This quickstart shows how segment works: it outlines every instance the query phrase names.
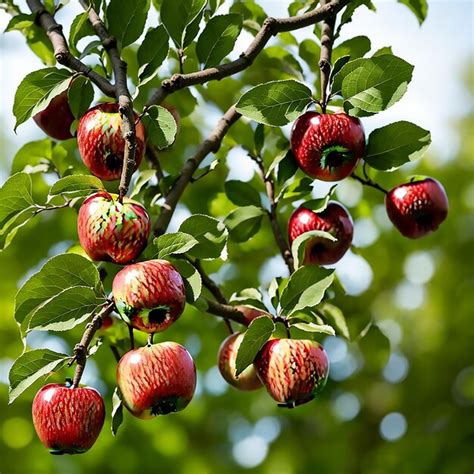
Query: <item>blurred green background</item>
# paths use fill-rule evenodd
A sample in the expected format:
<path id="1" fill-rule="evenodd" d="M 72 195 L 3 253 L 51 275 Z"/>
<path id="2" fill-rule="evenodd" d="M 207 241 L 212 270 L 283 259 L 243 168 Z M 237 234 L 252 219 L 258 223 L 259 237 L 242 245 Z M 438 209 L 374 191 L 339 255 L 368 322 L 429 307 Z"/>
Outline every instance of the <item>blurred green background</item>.
<path id="1" fill-rule="evenodd" d="M 351 328 L 361 329 L 373 319 L 390 340 L 391 354 L 388 364 L 380 365 L 375 351 L 337 338 L 321 338 L 331 359 L 331 375 L 325 391 L 313 402 L 291 410 L 278 408 L 264 391 L 240 393 L 227 386 L 216 369 L 216 353 L 226 331 L 223 323 L 188 306 L 180 321 L 154 340 L 170 339 L 186 345 L 194 357 L 198 370 L 198 388 L 192 404 L 181 413 L 144 422 L 127 414 L 116 439 L 112 437 L 107 419 L 99 440 L 88 453 L 78 456 L 51 457 L 36 438 L 30 415 L 32 399 L 41 382 L 25 392 L 13 405 L 7 406 L 9 366 L 23 349 L 13 315 L 14 296 L 18 286 L 50 256 L 64 251 L 76 241 L 75 210 L 50 213 L 32 221 L 0 257 L 0 291 L 1 313 L 0 340 L 0 473 L 106 473 L 163 472 L 202 474 L 245 472 L 272 474 L 313 473 L 466 473 L 474 471 L 474 327 L 472 317 L 474 302 L 474 111 L 474 77 L 472 65 L 452 71 L 466 106 L 450 112 L 449 143 L 430 151 L 422 161 L 394 173 L 376 176 L 385 187 L 394 186 L 411 174 L 429 174 L 443 182 L 450 200 L 450 214 L 437 233 L 416 242 L 403 239 L 392 227 L 385 216 L 382 194 L 351 181 L 340 184 L 336 197 L 349 208 L 356 225 L 354 249 L 338 266 L 338 274 L 351 294 L 338 300 Z M 261 285 L 284 271 L 266 222 L 257 236 L 244 244 L 230 244 L 228 263 L 207 265 L 228 295 L 245 287 Z M 195 211 L 224 217 L 230 208 L 222 193 L 222 182 L 239 161 L 239 150 L 213 173 L 190 187 L 177 214 L 179 219 Z M 165 154 L 170 170 L 179 165 L 213 123 L 204 106 L 182 121 L 180 140 L 172 151 Z M 105 398 L 110 415 L 116 361 L 105 343 L 87 367 L 83 381 L 98 388 Z M 29 341 L 30 346 L 70 352 L 83 331 L 78 328 L 66 334 L 33 334 Z M 8 173 L 13 155 L 29 136 L 18 137 L 2 126 L 0 136 L 2 172 Z M 238 93 L 241 83 L 229 79 L 200 92 L 203 98 L 219 103 L 226 94 Z M 235 127 L 227 144 L 244 139 L 246 128 Z M 241 80 L 248 83 L 259 82 L 258 65 Z M 190 98 L 176 99 L 183 115 Z M 442 114 L 434 100 L 427 114 Z M 2 124 L 9 122 L 10 109 L 2 109 Z M 287 207 L 281 215 L 282 226 L 292 210 Z M 41 189 L 43 178 L 35 178 L 35 184 Z M 407 97 L 399 107 L 410 106 Z"/>

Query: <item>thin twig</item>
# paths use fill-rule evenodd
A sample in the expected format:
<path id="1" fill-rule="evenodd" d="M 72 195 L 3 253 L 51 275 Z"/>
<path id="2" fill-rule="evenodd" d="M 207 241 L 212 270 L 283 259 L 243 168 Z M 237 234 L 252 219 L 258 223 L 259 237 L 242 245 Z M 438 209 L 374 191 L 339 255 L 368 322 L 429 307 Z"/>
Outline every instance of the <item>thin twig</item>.
<path id="1" fill-rule="evenodd" d="M 378 190 L 386 194 L 389 192 L 381 186 L 380 185 L 369 178 L 365 179 L 359 176 L 352 172 L 351 177 L 366 186 L 368 186 Z"/>

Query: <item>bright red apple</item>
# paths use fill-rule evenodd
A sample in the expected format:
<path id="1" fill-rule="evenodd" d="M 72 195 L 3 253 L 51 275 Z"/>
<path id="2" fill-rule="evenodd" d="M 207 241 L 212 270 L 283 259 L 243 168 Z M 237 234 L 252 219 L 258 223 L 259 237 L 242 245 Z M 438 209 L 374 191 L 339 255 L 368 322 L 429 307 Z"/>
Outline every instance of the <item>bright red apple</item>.
<path id="1" fill-rule="evenodd" d="M 267 341 L 258 354 L 254 363 L 259 377 L 273 399 L 282 405 L 291 407 L 308 402 L 325 386 L 329 372 L 329 361 L 326 353 L 322 346 L 315 341 L 290 339 L 272 339 Z"/>
<path id="2" fill-rule="evenodd" d="M 145 208 L 137 202 L 125 197 L 121 204 L 118 200 L 118 196 L 102 191 L 90 196 L 85 200 L 80 208 L 78 216 L 77 227 L 80 244 L 85 251 L 93 260 L 101 261 L 110 261 L 120 264 L 126 264 L 136 259 L 147 244 L 150 231 L 150 218 Z"/>
<path id="3" fill-rule="evenodd" d="M 322 114 L 310 111 L 299 117 L 294 123 L 291 135 L 291 145 L 293 154 L 299 166 L 305 173 L 314 178 L 325 181 L 337 181 L 345 178 L 350 175 L 357 165 L 359 159 L 363 156 L 365 148 L 365 136 L 363 127 L 358 118 L 350 116 L 344 113 Z"/>
<path id="4" fill-rule="evenodd" d="M 221 374 L 228 383 L 239 390 L 248 391 L 255 390 L 263 386 L 257 375 L 254 367 L 251 365 L 244 370 L 237 378 L 236 373 L 236 361 L 237 353 L 244 336 L 242 333 L 234 333 L 226 338 L 221 345 L 218 354 L 218 367 Z"/>
<path id="5" fill-rule="evenodd" d="M 312 263 L 320 265 L 324 265 L 333 264 L 340 260 L 350 247 L 353 236 L 353 225 L 351 216 L 344 206 L 339 203 L 331 201 L 324 210 L 318 213 L 304 207 L 304 205 L 295 210 L 291 216 L 288 225 L 288 233 L 290 246 L 297 237 L 306 232 L 316 230 L 327 232 L 335 237 L 338 241 L 333 241 L 320 237 L 316 237 L 309 239 L 306 243 L 304 260 L 304 264 L 308 264 Z"/>
<path id="6" fill-rule="evenodd" d="M 397 186 L 386 195 L 385 202 L 388 216 L 396 228 L 406 237 L 414 239 L 422 237 L 438 229 L 439 225 L 446 219 L 448 212 L 448 199 L 445 190 L 440 182 L 432 178 L 428 178 L 411 182 Z"/>
<path id="7" fill-rule="evenodd" d="M 120 178 L 123 165 L 125 143 L 121 132 L 122 121 L 117 103 L 104 103 L 91 108 L 79 121 L 77 132 L 78 148 L 84 163 L 94 175 L 104 180 L 115 180 Z M 136 125 L 136 140 L 137 146 L 135 156 L 136 165 L 134 170 L 137 169 L 143 157 L 145 148 L 145 129 L 137 114 L 134 114 Z"/>
<path id="8" fill-rule="evenodd" d="M 128 352 L 122 357 L 117 366 L 117 384 L 121 392 L 124 405 L 135 416 L 142 419 L 149 419 L 157 415 L 162 415 L 182 410 L 188 405 L 194 394 L 196 383 L 196 371 L 193 359 L 187 350 L 182 346 L 174 342 L 165 342 L 147 346 Z"/>
<path id="9" fill-rule="evenodd" d="M 69 130 L 74 120 L 69 104 L 67 90 L 52 99 L 48 106 L 42 111 L 33 116 L 33 119 L 36 123 L 46 134 L 55 139 L 60 140 L 66 140 L 74 137 Z"/>
<path id="10" fill-rule="evenodd" d="M 89 387 L 80 387 L 74 388 L 59 384 L 48 384 L 40 389 L 35 396 L 32 407 L 32 416 L 35 429 L 42 443 L 50 450 L 51 454 L 74 454 L 86 452 L 95 442 L 103 426 L 105 415 L 104 401 L 98 391 Z"/>
<path id="11" fill-rule="evenodd" d="M 133 327 L 145 332 L 152 333 L 164 331 L 182 314 L 185 306 L 185 289 L 182 277 L 171 263 L 165 260 L 151 260 L 126 266 L 114 278 L 112 290 L 116 307 L 121 316 Z"/>

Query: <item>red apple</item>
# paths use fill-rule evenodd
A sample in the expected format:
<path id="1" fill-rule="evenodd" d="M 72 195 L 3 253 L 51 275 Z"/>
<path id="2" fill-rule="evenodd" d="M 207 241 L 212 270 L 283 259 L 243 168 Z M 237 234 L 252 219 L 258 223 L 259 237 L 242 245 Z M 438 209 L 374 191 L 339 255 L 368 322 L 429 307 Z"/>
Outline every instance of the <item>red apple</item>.
<path id="1" fill-rule="evenodd" d="M 350 175 L 357 165 L 359 159 L 363 156 L 365 148 L 365 138 L 363 126 L 358 118 L 350 116 L 344 113 L 322 114 L 315 112 L 307 112 L 295 120 L 291 134 L 291 145 L 293 154 L 299 166 L 305 173 L 314 178 L 325 181 L 337 181 L 345 178 Z"/>
<path id="2" fill-rule="evenodd" d="M 116 308 L 125 321 L 135 328 L 145 332 L 152 333 L 164 331 L 182 314 L 185 306 L 185 289 L 182 277 L 171 263 L 165 260 L 151 260 L 127 266 L 115 276 L 112 289 Z"/>
<path id="3" fill-rule="evenodd" d="M 121 130 L 122 120 L 117 103 L 104 103 L 91 108 L 79 121 L 77 132 L 78 148 L 84 163 L 94 175 L 104 180 L 115 180 L 120 178 L 123 164 L 125 145 Z M 133 171 L 137 169 L 143 157 L 145 148 L 145 129 L 137 114 L 134 114 L 136 125 L 136 140 L 137 146 L 135 156 L 136 165 Z"/>
<path id="4" fill-rule="evenodd" d="M 400 185 L 394 188 L 386 195 L 385 202 L 388 216 L 396 228 L 406 237 L 414 239 L 422 237 L 438 229 L 439 225 L 446 219 L 448 212 L 448 201 L 446 193 L 441 183 L 433 178 L 427 178 L 419 181 L 415 181 Z"/>
<path id="5" fill-rule="evenodd" d="M 86 452 L 95 442 L 103 426 L 105 415 L 104 401 L 98 391 L 89 387 L 82 387 L 74 388 L 59 384 L 48 384 L 40 389 L 35 396 L 32 407 L 32 416 L 35 429 L 42 443 L 50 450 L 51 454 L 74 454 Z"/>
<path id="6" fill-rule="evenodd" d="M 67 90 L 52 99 L 48 106 L 42 111 L 33 116 L 33 119 L 36 123 L 46 134 L 55 139 L 60 140 L 66 140 L 74 137 L 69 130 L 74 120 L 74 117 L 69 106 Z"/>
<path id="7" fill-rule="evenodd" d="M 126 353 L 119 362 L 117 368 L 117 384 L 121 392 L 123 403 L 134 416 L 143 419 L 149 419 L 157 415 L 166 414 L 182 410 L 188 405 L 194 394 L 196 383 L 196 370 L 192 357 L 184 347 L 174 342 L 164 342 L 158 344 L 146 346 Z"/>
<path id="8" fill-rule="evenodd" d="M 254 363 L 258 375 L 271 397 L 280 404 L 291 407 L 305 403 L 313 399 L 316 394 L 325 386 L 329 371 L 329 361 L 326 353 L 322 346 L 315 341 L 307 340 L 283 339 L 272 339 L 267 341 L 258 354 Z"/>
<path id="9" fill-rule="evenodd" d="M 291 216 L 288 225 L 288 233 L 290 246 L 297 237 L 306 232 L 316 230 L 327 232 L 335 237 L 338 241 L 333 241 L 320 237 L 310 238 L 306 243 L 304 260 L 304 264 L 313 264 L 324 265 L 333 264 L 340 260 L 350 247 L 353 236 L 353 225 L 351 217 L 346 208 L 339 203 L 331 201 L 324 210 L 318 213 L 304 207 L 304 205 L 295 210 Z"/>
<path id="10" fill-rule="evenodd" d="M 110 261 L 120 264 L 126 264 L 136 259 L 147 244 L 150 231 L 150 218 L 145 208 L 137 202 L 125 197 L 122 204 L 118 200 L 118 196 L 102 191 L 88 197 L 80 208 L 78 216 L 77 227 L 80 244 L 92 260 Z"/>
<path id="11" fill-rule="evenodd" d="M 255 368 L 251 365 L 244 370 L 237 378 L 236 373 L 236 361 L 237 353 L 244 336 L 242 333 L 234 333 L 226 338 L 221 344 L 218 355 L 218 367 L 221 374 L 228 383 L 239 390 L 248 391 L 255 390 L 261 387 L 262 385 L 256 373 Z"/>
<path id="12" fill-rule="evenodd" d="M 245 319 L 245 325 L 247 326 L 256 318 L 260 316 L 266 316 L 271 317 L 268 313 L 268 312 L 247 306 L 242 305 L 238 305 L 234 308 L 238 310 L 244 315 Z"/>

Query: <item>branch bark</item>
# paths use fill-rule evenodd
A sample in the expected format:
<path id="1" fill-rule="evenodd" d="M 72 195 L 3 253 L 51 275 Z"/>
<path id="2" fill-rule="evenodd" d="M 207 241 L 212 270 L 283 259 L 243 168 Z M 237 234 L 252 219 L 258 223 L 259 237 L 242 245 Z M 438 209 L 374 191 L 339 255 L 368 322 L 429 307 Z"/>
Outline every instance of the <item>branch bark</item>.
<path id="1" fill-rule="evenodd" d="M 231 320 L 243 325 L 247 325 L 245 317 L 240 311 L 233 306 L 228 304 L 224 304 L 211 300 L 204 298 L 205 302 L 206 302 L 208 307 L 206 311 L 211 314 L 222 317 L 227 320 Z"/>
<path id="2" fill-rule="evenodd" d="M 334 17 L 351 0 L 333 0 L 304 15 L 277 19 L 270 17 L 266 18 L 261 28 L 245 52 L 242 53 L 238 59 L 218 66 L 187 74 L 175 74 L 169 79 L 163 81 L 160 88 L 153 94 L 147 104 L 147 108 L 152 105 L 161 103 L 168 94 L 192 85 L 203 84 L 212 80 L 219 80 L 223 78 L 237 73 L 249 67 L 268 42 L 272 36 L 282 32 L 288 32 L 312 25 L 327 18 Z"/>

